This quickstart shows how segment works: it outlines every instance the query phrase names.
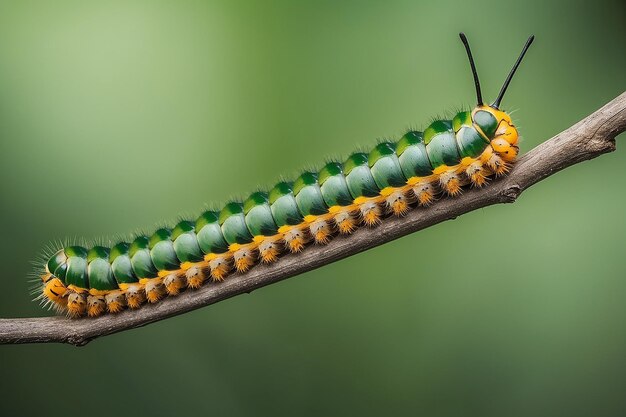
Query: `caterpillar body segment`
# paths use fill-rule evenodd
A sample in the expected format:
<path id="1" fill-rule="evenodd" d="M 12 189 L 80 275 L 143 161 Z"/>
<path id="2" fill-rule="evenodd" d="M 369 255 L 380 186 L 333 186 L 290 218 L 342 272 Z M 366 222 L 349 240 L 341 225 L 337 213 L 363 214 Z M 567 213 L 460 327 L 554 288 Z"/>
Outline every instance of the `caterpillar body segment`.
<path id="1" fill-rule="evenodd" d="M 182 220 L 172 228 L 159 228 L 151 236 L 141 235 L 129 242 L 120 242 L 109 248 L 102 246 L 91 247 L 69 246 L 61 249 L 49 257 L 42 275 L 42 296 L 57 308 L 72 317 L 93 316 L 138 308 L 145 303 L 155 303 L 167 296 L 175 296 L 187 288 L 195 289 L 208 282 L 222 281 L 231 273 L 244 273 L 258 263 L 273 263 L 285 252 L 297 253 L 310 244 L 325 244 L 336 234 L 348 235 L 360 226 L 375 226 L 388 215 L 401 216 L 414 207 L 430 205 L 439 194 L 457 196 L 465 185 L 484 186 L 490 176 L 505 174 L 517 156 L 518 133 L 509 115 L 498 108 L 503 92 L 498 96 L 497 105 L 483 105 L 478 79 L 466 39 L 461 35 L 469 56 L 477 89 L 478 104 L 474 109 L 457 113 L 451 120 L 435 120 L 423 132 L 409 131 L 396 142 L 385 141 L 378 144 L 368 153 L 358 152 L 351 155 L 343 162 L 329 162 L 318 172 L 304 172 L 292 182 L 281 181 L 268 192 L 257 191 L 243 201 L 231 201 L 219 211 L 206 211 L 194 221 Z M 513 73 L 533 38 L 530 38 L 514 68 Z"/>

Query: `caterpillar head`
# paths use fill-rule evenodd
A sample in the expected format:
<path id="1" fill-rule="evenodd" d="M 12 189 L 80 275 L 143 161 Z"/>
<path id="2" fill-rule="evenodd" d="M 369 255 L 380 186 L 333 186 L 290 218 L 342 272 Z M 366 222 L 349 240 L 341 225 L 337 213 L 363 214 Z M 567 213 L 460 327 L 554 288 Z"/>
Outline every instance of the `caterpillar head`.
<path id="1" fill-rule="evenodd" d="M 489 139 L 492 147 L 505 161 L 512 161 L 517 156 L 519 135 L 509 115 L 505 112 L 499 109 L 500 104 L 513 76 L 520 64 L 524 56 L 534 39 L 534 35 L 529 37 L 516 62 L 507 77 L 497 97 L 491 105 L 487 105 L 483 103 L 479 80 L 467 38 L 460 32 L 460 37 L 466 49 L 475 83 L 477 99 L 477 106 L 472 112 L 472 119 L 473 123 L 485 138 Z"/>
<path id="2" fill-rule="evenodd" d="M 519 150 L 518 146 L 519 134 L 510 117 L 507 113 L 491 106 L 479 105 L 472 112 L 472 121 L 477 130 L 485 137 L 489 139 L 492 147 L 505 161 L 511 161 L 515 159 Z"/>

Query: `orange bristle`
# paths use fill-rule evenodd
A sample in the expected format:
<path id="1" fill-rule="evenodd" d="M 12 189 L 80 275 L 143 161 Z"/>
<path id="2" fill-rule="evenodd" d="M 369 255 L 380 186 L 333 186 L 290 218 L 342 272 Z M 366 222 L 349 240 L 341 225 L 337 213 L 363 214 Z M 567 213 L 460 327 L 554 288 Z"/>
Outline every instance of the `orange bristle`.
<path id="1" fill-rule="evenodd" d="M 238 251 L 233 254 L 234 262 L 235 267 L 238 272 L 242 273 L 247 271 L 254 265 L 255 261 L 255 256 L 253 251 L 249 249 L 243 249 Z"/>
<path id="2" fill-rule="evenodd" d="M 338 231 L 342 234 L 349 234 L 353 232 L 356 228 L 357 224 L 356 220 L 351 213 L 347 212 L 340 212 L 333 218 L 337 226 Z"/>
<path id="3" fill-rule="evenodd" d="M 78 317 L 83 315 L 86 313 L 87 307 L 86 297 L 85 294 L 75 292 L 71 291 L 68 296 L 67 308 L 67 312 L 70 317 Z"/>
<path id="4" fill-rule="evenodd" d="M 280 252 L 277 243 L 273 241 L 263 241 L 259 246 L 259 251 L 261 262 L 268 264 L 274 262 L 278 260 L 278 256 Z"/>
<path id="5" fill-rule="evenodd" d="M 198 266 L 193 266 L 186 271 L 185 274 L 187 282 L 187 286 L 190 288 L 195 289 L 199 288 L 204 282 L 207 276 L 206 272 L 202 267 Z"/>
<path id="6" fill-rule="evenodd" d="M 326 244 L 330 241 L 331 235 L 331 230 L 330 226 L 328 222 L 324 220 L 316 220 L 315 222 L 311 223 L 309 227 L 311 234 L 314 238 L 315 242 L 319 244 Z"/>
<path id="7" fill-rule="evenodd" d="M 87 313 L 89 317 L 94 317 L 98 316 L 102 314 L 106 311 L 106 305 L 105 300 L 103 296 L 97 296 L 89 295 L 87 298 Z"/>
<path id="8" fill-rule="evenodd" d="M 176 273 L 172 273 L 167 275 L 163 280 L 163 284 L 169 296 L 170 295 L 177 295 L 186 285 L 186 280 L 185 275 L 181 272 Z"/>
<path id="9" fill-rule="evenodd" d="M 209 264 L 210 268 L 210 274 L 214 281 L 222 281 L 228 273 L 230 269 L 229 261 L 223 257 L 218 257 L 218 258 L 211 260 Z"/>
<path id="10" fill-rule="evenodd" d="M 146 300 L 146 296 L 145 292 L 143 288 L 140 284 L 131 284 L 126 291 L 126 296 L 127 304 L 129 308 L 134 309 L 139 308 Z"/>

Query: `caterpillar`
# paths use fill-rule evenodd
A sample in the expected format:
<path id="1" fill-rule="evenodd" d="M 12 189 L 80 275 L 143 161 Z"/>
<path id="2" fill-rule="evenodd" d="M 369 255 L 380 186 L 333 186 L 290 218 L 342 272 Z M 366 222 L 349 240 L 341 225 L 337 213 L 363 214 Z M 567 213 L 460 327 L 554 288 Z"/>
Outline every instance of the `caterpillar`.
<path id="1" fill-rule="evenodd" d="M 483 187 L 491 178 L 506 174 L 518 155 L 518 132 L 509 114 L 500 109 L 501 100 L 535 36 L 529 37 L 493 103 L 489 105 L 483 103 L 479 79 L 467 37 L 459 33 L 467 54 L 475 85 L 477 104 L 473 109 L 458 112 L 451 120 L 435 120 L 423 131 L 409 131 L 396 142 L 384 141 L 377 144 L 369 153 L 355 152 L 343 162 L 328 162 L 318 172 L 306 171 L 293 181 L 281 181 L 268 192 L 256 191 L 243 201 L 231 201 L 219 211 L 206 211 L 195 220 L 182 220 L 172 228 L 160 228 L 151 235 L 141 235 L 128 242 L 122 240 L 111 247 L 66 246 L 46 257 L 45 265 L 38 274 L 41 280 L 37 290 L 42 301 L 71 317 L 94 316 L 139 308 L 146 302 L 153 303 L 187 289 L 196 289 L 206 283 L 223 281 L 230 273 L 244 273 L 258 263 L 273 263 L 285 252 L 298 253 L 311 243 L 325 244 L 336 234 L 349 235 L 359 226 L 373 227 L 390 215 L 401 216 L 413 208 L 430 205 L 440 196 L 457 196 L 464 186 Z"/>

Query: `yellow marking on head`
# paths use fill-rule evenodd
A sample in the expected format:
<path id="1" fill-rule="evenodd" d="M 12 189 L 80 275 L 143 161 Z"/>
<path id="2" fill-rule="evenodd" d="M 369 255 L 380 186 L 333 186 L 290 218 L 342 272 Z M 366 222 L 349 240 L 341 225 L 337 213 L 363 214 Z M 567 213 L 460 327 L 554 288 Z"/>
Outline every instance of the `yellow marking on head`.
<path id="1" fill-rule="evenodd" d="M 67 299 L 65 298 L 67 291 L 67 289 L 60 279 L 55 277 L 49 280 L 44 287 L 43 294 L 49 299 L 54 302 L 62 305 L 66 305 Z"/>
<path id="2" fill-rule="evenodd" d="M 519 135 L 517 129 L 513 125 L 508 123 L 507 121 L 503 120 L 499 124 L 495 134 L 495 139 L 502 138 L 512 145 L 516 145 L 519 140 Z"/>
<path id="3" fill-rule="evenodd" d="M 518 149 L 516 146 L 510 144 L 506 139 L 502 138 L 497 138 L 492 141 L 491 145 L 494 151 L 504 160 L 508 162 L 513 161 L 517 157 Z"/>

